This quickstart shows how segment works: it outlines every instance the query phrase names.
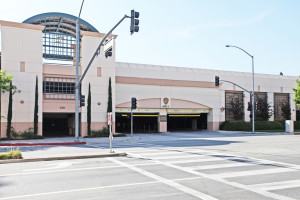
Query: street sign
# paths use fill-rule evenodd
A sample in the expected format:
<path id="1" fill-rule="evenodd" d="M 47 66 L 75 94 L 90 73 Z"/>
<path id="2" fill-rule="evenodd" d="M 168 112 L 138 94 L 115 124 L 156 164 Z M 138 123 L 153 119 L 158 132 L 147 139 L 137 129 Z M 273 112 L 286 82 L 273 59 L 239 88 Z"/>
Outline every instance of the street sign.
<path id="1" fill-rule="evenodd" d="M 112 113 L 110 113 L 112 112 L 108 113 L 108 125 L 111 125 L 112 124 L 111 120 L 112 122 Z"/>
<path id="2" fill-rule="evenodd" d="M 103 48 L 105 49 L 103 49 L 105 53 L 107 51 L 112 48 L 113 48 L 114 41 L 112 37 L 111 39 L 107 40 L 106 43 L 105 43 Z"/>

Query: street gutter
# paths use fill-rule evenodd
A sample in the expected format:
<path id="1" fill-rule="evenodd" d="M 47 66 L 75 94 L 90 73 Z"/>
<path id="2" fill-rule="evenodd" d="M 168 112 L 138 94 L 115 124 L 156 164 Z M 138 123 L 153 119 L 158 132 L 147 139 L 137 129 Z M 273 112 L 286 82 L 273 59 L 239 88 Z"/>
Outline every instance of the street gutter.
<path id="1" fill-rule="evenodd" d="M 125 156 L 128 154 L 124 153 L 106 153 L 102 154 L 98 154 L 80 155 L 75 156 L 73 155 L 57 156 L 49 157 L 31 158 L 18 159 L 0 160 L 0 164 L 16 163 L 25 162 L 30 162 L 45 161 L 62 160 L 77 159 L 96 158 L 115 157 Z"/>

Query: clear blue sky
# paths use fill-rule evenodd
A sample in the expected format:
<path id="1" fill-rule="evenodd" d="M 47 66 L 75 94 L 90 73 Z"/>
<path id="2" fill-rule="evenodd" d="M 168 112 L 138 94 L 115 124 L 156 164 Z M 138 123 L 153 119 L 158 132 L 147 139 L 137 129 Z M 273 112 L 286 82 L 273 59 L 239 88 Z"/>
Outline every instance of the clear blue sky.
<path id="1" fill-rule="evenodd" d="M 116 57 L 117 61 L 124 62 L 189 67 L 247 72 L 251 72 L 251 58 L 237 49 L 224 47 L 226 44 L 237 45 L 255 56 L 255 72 L 262 73 L 278 74 L 282 71 L 284 75 L 293 75 L 298 76 L 300 72 L 300 0 L 253 0 L 249 1 L 243 0 L 111 0 L 107 1 L 99 0 L 85 0 L 82 14 L 82 18 L 90 23 L 101 32 L 106 32 L 125 14 L 130 15 L 130 10 L 134 9 L 140 12 L 140 32 L 131 36 L 129 32 L 130 19 L 123 23 L 114 33 L 120 35 L 117 39 L 117 47 Z M 0 20 L 20 22 L 34 15 L 46 12 L 63 12 L 77 16 L 82 0 L 0 0 Z"/>

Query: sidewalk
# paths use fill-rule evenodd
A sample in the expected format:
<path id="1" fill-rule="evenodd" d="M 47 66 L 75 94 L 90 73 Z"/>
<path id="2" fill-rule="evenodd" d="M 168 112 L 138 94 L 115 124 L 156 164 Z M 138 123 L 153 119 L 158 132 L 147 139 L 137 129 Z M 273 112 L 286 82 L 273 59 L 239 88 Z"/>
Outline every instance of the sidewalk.
<path id="1" fill-rule="evenodd" d="M 105 157 L 120 156 L 124 156 L 127 154 L 124 152 L 116 152 L 110 153 L 109 142 L 108 138 L 80 138 L 79 143 L 74 141 L 74 137 L 62 137 L 58 138 L 49 138 L 33 140 L 20 140 L 4 141 L 0 141 L 0 145 L 15 144 L 12 146 L 0 146 L 0 153 L 8 151 L 12 149 L 14 150 L 18 149 L 21 150 L 23 159 L 0 160 L 0 164 L 8 163 L 25 162 L 52 160 L 74 159 L 89 158 L 96 158 Z M 101 144 L 102 148 L 97 146 L 97 144 Z M 129 138 L 123 137 L 124 140 Z M 48 145 L 53 144 L 55 145 Z"/>

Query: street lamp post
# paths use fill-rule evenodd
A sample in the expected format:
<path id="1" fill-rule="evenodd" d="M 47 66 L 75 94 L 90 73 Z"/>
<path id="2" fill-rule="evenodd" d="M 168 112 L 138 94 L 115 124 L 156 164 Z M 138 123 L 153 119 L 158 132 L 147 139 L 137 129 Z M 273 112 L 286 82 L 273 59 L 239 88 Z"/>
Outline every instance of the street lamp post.
<path id="1" fill-rule="evenodd" d="M 252 77 L 253 81 L 252 79 L 253 84 L 252 97 L 252 133 L 256 132 L 255 131 L 255 124 L 254 124 L 255 122 L 254 117 L 255 119 L 254 110 L 255 110 L 254 99 L 255 96 L 253 95 L 255 94 L 254 89 L 254 56 L 250 54 L 246 51 L 243 49 L 239 47 L 230 45 L 226 45 L 226 47 L 233 47 L 241 50 L 252 58 Z"/>
<path id="2" fill-rule="evenodd" d="M 82 8 L 84 1 L 85 0 L 83 0 L 81 6 L 80 11 L 78 17 L 76 21 L 76 79 L 75 79 L 77 84 L 79 80 L 79 71 L 80 53 L 80 17 Z M 76 87 L 75 90 L 75 140 L 76 142 L 79 141 L 79 100 L 80 92 L 79 87 Z"/>

